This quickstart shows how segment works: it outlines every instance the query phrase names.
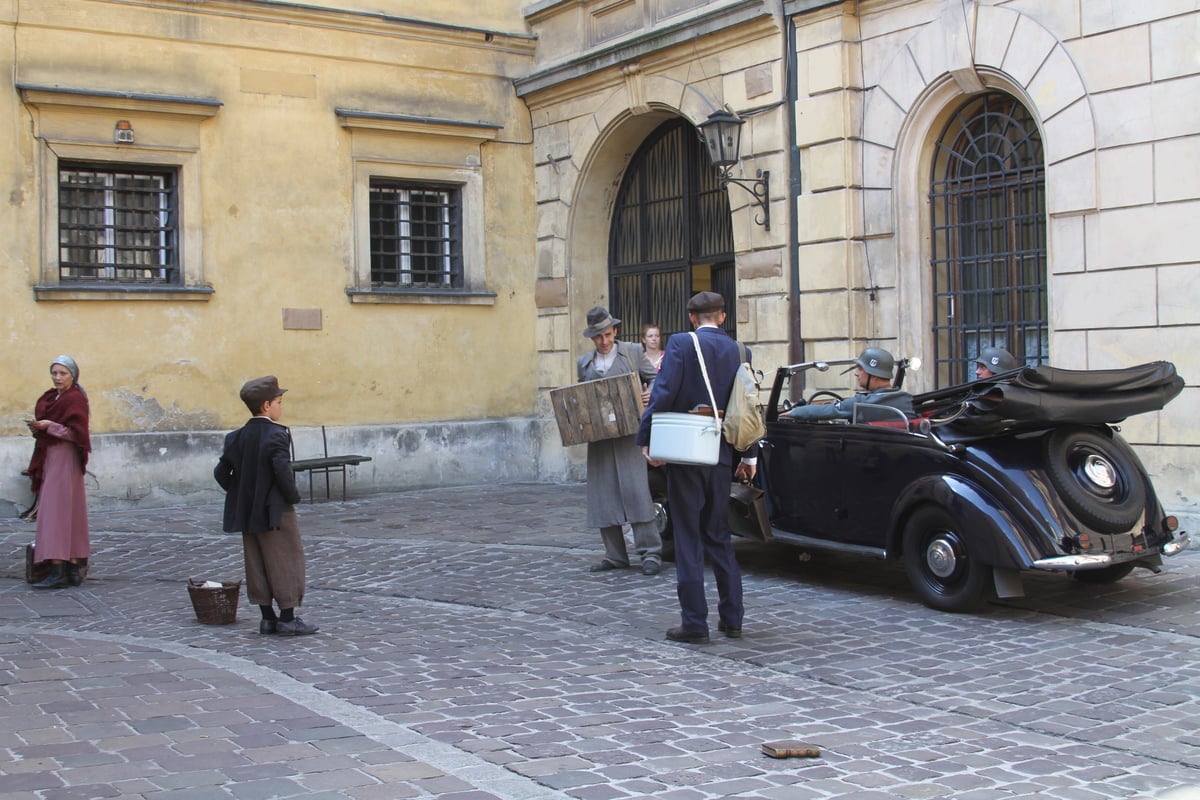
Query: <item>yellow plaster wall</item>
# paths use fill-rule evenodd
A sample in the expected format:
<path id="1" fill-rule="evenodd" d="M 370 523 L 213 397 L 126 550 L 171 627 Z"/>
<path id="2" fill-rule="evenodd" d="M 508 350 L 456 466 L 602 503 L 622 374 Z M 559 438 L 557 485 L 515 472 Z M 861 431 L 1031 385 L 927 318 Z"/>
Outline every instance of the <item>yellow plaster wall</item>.
<path id="1" fill-rule="evenodd" d="M 0 72 L 11 85 L 216 99 L 221 107 L 209 118 L 185 119 L 154 113 L 80 109 L 41 113 L 10 91 L 0 123 L 0 179 L 7 201 L 0 212 L 0 291 L 6 299 L 0 319 L 0 381 L 0 436 L 24 435 L 21 419 L 49 384 L 48 363 L 61 351 L 76 357 L 92 401 L 94 433 L 222 429 L 239 425 L 247 416 L 235 393 L 245 379 L 273 371 L 289 390 L 284 421 L 296 425 L 364 425 L 529 416 L 536 407 L 533 179 L 528 113 L 513 91 L 510 78 L 526 69 L 533 50 L 516 2 L 440 2 L 434 12 L 407 2 L 372 3 L 369 10 L 497 29 L 496 34 L 389 22 L 347 0 L 318 11 L 249 2 L 111 4 L 100 0 L 20 0 L 0 7 Z M 138 141 L 127 149 L 196 147 L 200 209 L 185 209 L 195 223 L 202 283 L 213 288 L 206 300 L 35 300 L 44 254 L 40 237 L 42 177 L 35 131 L 56 140 L 79 137 L 123 160 L 112 144 L 112 126 L 118 117 L 132 121 Z M 389 157 L 402 165 L 462 169 L 482 176 L 482 208 L 463 224 L 484 227 L 484 264 L 471 264 L 495 300 L 475 305 L 447 303 L 352 304 L 345 291 L 354 284 L 355 215 L 351 131 L 339 123 L 335 108 L 500 125 L 493 139 L 449 142 L 446 137 L 381 133 L 404 140 Z M 320 317 L 320 329 L 284 330 L 285 308 Z"/>

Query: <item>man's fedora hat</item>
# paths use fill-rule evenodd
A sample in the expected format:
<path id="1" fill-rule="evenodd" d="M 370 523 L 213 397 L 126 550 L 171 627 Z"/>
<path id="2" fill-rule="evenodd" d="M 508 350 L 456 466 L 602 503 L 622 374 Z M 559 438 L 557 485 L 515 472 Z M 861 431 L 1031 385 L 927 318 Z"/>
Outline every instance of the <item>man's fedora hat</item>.
<path id="1" fill-rule="evenodd" d="M 588 326 L 582 333 L 584 337 L 589 339 L 598 335 L 609 328 L 620 325 L 621 320 L 611 316 L 607 309 L 600 306 L 596 306 L 589 310 L 586 317 Z"/>

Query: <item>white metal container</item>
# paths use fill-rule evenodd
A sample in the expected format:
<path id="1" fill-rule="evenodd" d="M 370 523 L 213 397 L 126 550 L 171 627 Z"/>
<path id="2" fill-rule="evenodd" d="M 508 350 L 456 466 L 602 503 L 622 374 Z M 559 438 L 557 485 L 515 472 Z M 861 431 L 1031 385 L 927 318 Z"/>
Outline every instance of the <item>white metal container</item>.
<path id="1" fill-rule="evenodd" d="M 670 412 L 659 412 L 652 415 L 649 454 L 651 459 L 678 464 L 703 465 L 714 465 L 718 462 L 722 435 L 718 420 L 709 416 Z"/>

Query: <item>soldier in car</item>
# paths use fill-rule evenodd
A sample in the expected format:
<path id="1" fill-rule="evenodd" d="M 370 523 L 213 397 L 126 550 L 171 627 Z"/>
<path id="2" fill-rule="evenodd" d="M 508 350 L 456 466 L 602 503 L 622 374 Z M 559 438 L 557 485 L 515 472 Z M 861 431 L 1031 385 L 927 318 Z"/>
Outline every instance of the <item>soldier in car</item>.
<path id="1" fill-rule="evenodd" d="M 909 416 L 913 416 L 914 412 L 911 394 L 892 386 L 895 361 L 892 355 L 882 348 L 868 347 L 855 360 L 855 380 L 859 391 L 853 396 L 833 403 L 802 405 L 789 411 L 787 416 L 804 421 L 843 419 L 853 419 L 855 406 L 860 403 L 892 407 Z"/>
<path id="2" fill-rule="evenodd" d="M 1007 372 L 1015 369 L 1019 366 L 1016 359 L 1009 351 L 1000 347 L 990 346 L 982 349 L 976 361 L 976 379 L 980 380 L 992 377 L 997 374 Z"/>

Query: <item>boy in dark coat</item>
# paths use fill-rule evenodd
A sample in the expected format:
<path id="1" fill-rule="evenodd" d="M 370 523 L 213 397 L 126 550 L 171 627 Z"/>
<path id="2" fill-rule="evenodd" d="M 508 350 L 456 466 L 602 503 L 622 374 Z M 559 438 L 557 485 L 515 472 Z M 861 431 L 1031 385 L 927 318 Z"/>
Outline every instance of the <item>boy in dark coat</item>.
<path id="1" fill-rule="evenodd" d="M 247 597 L 262 610 L 260 633 L 290 636 L 313 634 L 319 629 L 302 621 L 293 611 L 302 603 L 305 585 L 305 561 L 294 504 L 301 500 L 290 464 L 291 438 L 289 429 L 278 422 L 282 415 L 283 395 L 287 390 L 280 388 L 275 375 L 246 381 L 240 392 L 241 399 L 254 416 L 240 429 L 227 435 L 223 453 L 214 471 L 214 478 L 226 492 L 223 527 L 226 532 L 242 532 L 244 551 Z M 277 616 L 272 602 L 280 608 Z"/>

